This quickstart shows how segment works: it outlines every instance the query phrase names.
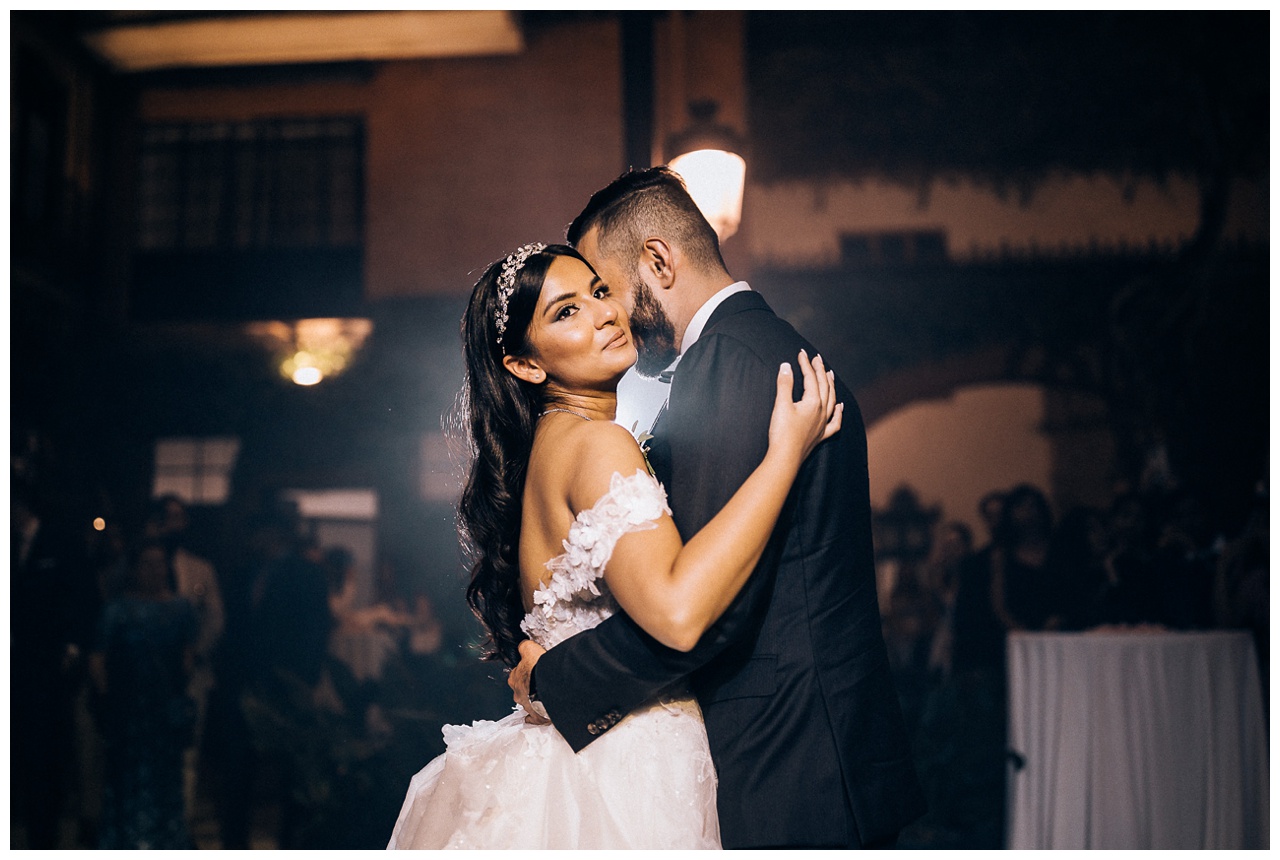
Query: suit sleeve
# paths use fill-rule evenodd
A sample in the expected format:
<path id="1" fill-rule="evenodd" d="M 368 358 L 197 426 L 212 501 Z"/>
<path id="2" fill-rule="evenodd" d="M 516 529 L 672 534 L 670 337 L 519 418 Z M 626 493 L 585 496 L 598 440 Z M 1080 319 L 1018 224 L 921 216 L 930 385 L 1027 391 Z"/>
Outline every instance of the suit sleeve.
<path id="1" fill-rule="evenodd" d="M 698 532 L 727 502 L 764 457 L 768 443 L 768 427 L 776 389 L 777 368 L 742 343 L 724 336 L 704 336 L 681 360 L 678 380 L 673 384 L 664 439 L 670 450 L 671 504 L 678 529 L 685 541 Z M 594 628 L 574 636 L 544 654 L 535 669 L 538 695 L 555 725 L 576 752 L 584 747 L 624 716 L 749 634 L 768 600 L 778 556 L 776 541 L 771 541 L 760 564 L 731 606 L 690 653 L 664 647 L 622 612 Z"/>

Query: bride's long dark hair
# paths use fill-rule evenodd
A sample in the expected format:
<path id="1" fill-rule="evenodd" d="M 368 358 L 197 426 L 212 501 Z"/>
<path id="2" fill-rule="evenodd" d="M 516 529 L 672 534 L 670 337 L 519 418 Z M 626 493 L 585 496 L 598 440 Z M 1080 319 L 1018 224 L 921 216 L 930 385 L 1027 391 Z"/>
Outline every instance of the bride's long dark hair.
<path id="1" fill-rule="evenodd" d="M 487 638 L 484 658 L 515 666 L 519 661 L 518 644 L 525 637 L 519 626 L 525 614 L 519 582 L 519 546 L 523 493 L 536 422 L 543 407 L 543 385 L 535 386 L 516 377 L 502 365 L 504 355 L 525 356 L 533 353 L 525 338 L 548 270 L 555 257 L 570 256 L 586 262 L 573 248 L 565 245 L 551 245 L 529 256 L 514 278 L 514 290 L 507 301 L 505 329 L 499 342 L 498 320 L 502 315 L 498 283 L 506 258 L 493 262 L 476 283 L 461 325 L 466 376 L 459 404 L 468 429 L 472 457 L 459 506 L 459 534 L 471 561 L 471 575 L 465 599 L 485 627 Z"/>

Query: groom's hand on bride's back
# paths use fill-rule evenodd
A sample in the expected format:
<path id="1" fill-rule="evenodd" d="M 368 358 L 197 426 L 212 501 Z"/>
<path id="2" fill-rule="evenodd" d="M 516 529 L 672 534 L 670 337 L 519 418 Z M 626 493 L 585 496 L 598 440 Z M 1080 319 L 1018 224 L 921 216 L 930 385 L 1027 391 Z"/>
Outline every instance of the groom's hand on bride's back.
<path id="1" fill-rule="evenodd" d="M 536 725 L 550 724 L 542 705 L 531 698 L 530 681 L 533 669 L 538 660 L 546 650 L 529 638 L 519 643 L 521 662 L 509 671 L 508 684 L 512 691 L 515 704 L 524 709 L 527 715 L 525 722 Z"/>

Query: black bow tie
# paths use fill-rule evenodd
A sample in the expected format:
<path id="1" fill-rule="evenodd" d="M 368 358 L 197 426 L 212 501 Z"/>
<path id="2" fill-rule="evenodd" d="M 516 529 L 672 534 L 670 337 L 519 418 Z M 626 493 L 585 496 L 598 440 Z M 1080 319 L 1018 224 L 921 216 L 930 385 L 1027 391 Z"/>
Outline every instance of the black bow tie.
<path id="1" fill-rule="evenodd" d="M 657 378 L 660 382 L 670 384 L 674 376 L 675 370 L 664 370 L 659 373 Z"/>

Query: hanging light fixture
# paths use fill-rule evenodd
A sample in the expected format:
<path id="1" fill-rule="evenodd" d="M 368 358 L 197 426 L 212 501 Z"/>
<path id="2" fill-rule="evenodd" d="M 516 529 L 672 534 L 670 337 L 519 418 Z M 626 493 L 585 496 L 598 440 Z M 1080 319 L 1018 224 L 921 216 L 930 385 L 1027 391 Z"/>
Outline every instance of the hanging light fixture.
<path id="1" fill-rule="evenodd" d="M 301 386 L 315 385 L 324 379 L 338 375 L 350 365 L 359 349 L 372 331 L 373 325 L 370 320 L 359 318 L 313 318 L 286 322 L 278 321 L 258 322 L 249 324 L 249 333 L 266 344 L 273 354 L 281 375 Z"/>
<path id="2" fill-rule="evenodd" d="M 666 152 L 675 154 L 667 164 L 683 178 L 692 197 L 714 229 L 722 242 L 737 232 L 741 220 L 746 164 L 741 154 L 745 148 L 743 139 L 732 129 L 715 121 L 719 106 L 714 100 L 691 102 L 688 108 L 692 121 L 688 128 L 668 140 Z"/>

